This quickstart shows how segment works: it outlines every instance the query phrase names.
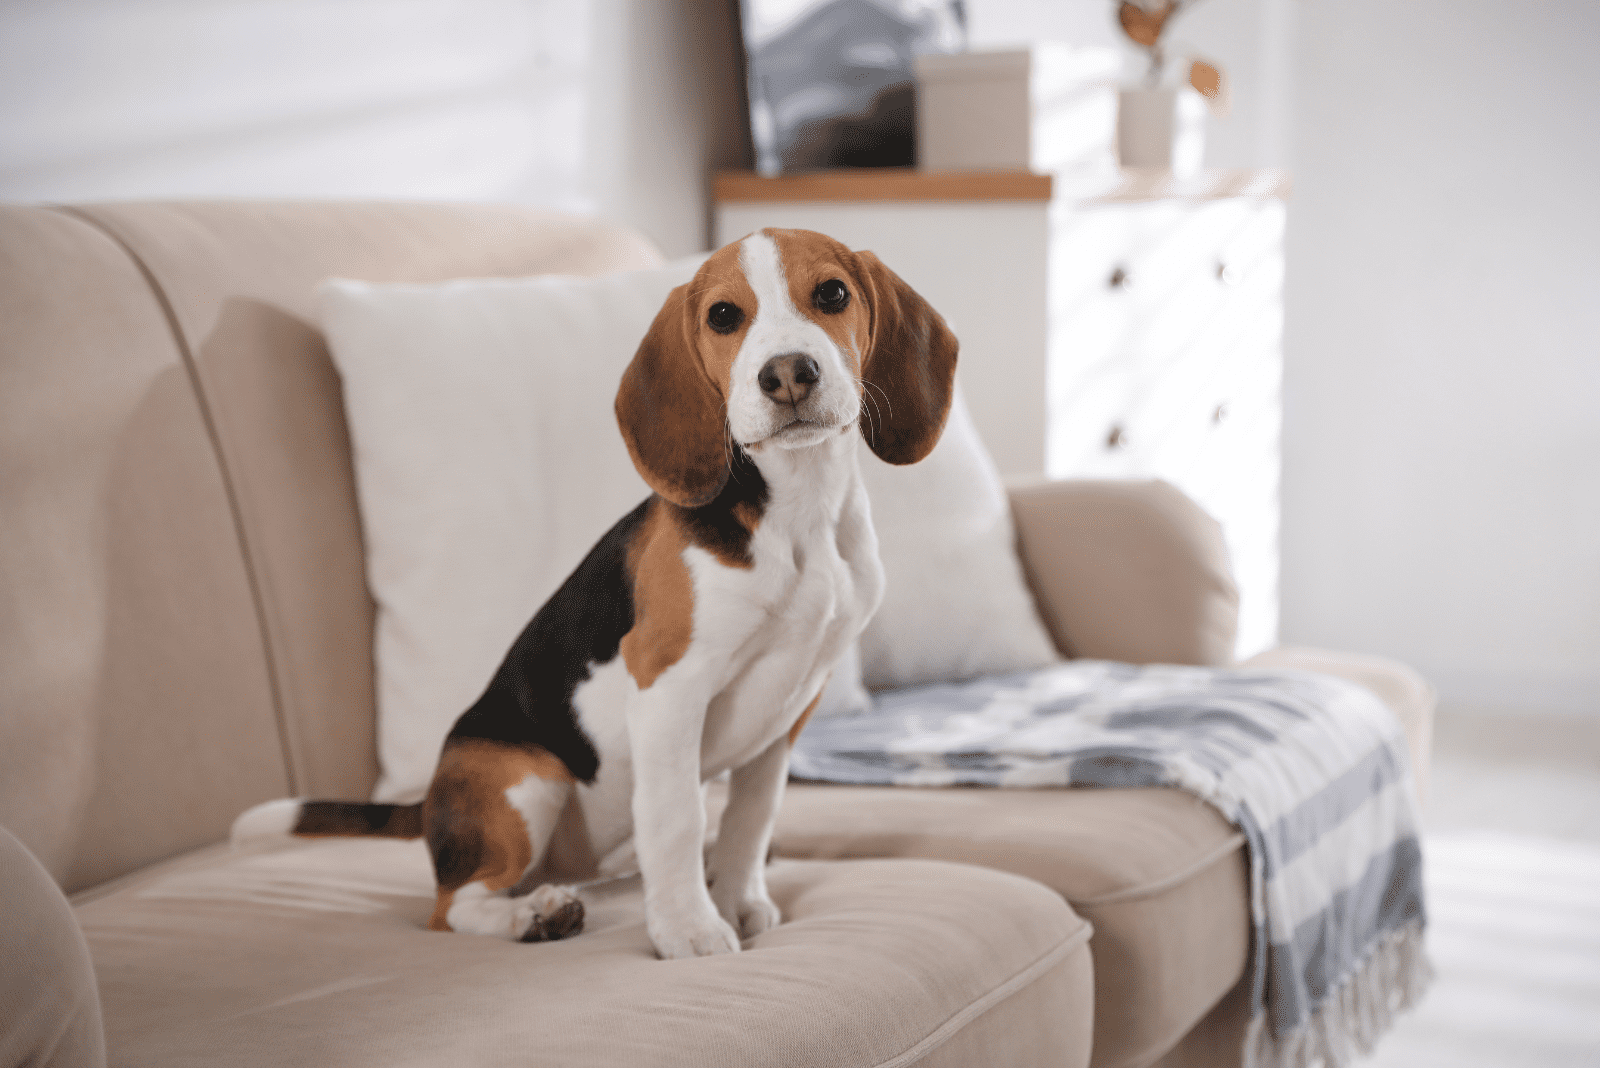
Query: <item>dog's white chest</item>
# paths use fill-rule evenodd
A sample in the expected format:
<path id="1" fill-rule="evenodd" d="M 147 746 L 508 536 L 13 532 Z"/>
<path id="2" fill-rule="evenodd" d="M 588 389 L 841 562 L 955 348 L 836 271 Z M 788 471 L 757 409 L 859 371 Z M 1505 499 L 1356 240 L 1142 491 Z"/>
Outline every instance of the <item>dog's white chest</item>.
<path id="1" fill-rule="evenodd" d="M 651 745 L 699 756 L 693 763 L 701 781 L 750 764 L 788 734 L 821 691 L 832 669 L 881 601 L 884 580 L 867 499 L 855 465 L 854 440 L 840 438 L 799 460 L 778 456 L 761 469 L 772 493 L 752 534 L 746 561 L 732 560 L 694 544 L 681 551 L 692 584 L 692 631 L 681 657 L 641 690 L 620 656 L 595 670 L 572 697 L 581 725 L 600 755 L 597 781 L 579 791 L 586 823 L 595 848 L 604 855 L 628 837 L 638 760 L 659 764 L 679 758 L 658 748 L 639 750 L 638 729 L 648 730 Z"/>
<path id="2" fill-rule="evenodd" d="M 706 777 L 743 764 L 791 729 L 822 688 L 834 663 L 858 634 L 879 599 L 881 575 L 874 552 L 869 560 L 847 558 L 836 524 L 797 529 L 767 522 L 752 540 L 752 568 L 726 568 L 708 557 L 692 562 L 698 601 L 707 608 L 696 614 L 696 639 L 725 664 L 720 689 L 708 704 L 702 742 L 702 769 Z M 702 587 L 712 596 L 698 597 Z"/>

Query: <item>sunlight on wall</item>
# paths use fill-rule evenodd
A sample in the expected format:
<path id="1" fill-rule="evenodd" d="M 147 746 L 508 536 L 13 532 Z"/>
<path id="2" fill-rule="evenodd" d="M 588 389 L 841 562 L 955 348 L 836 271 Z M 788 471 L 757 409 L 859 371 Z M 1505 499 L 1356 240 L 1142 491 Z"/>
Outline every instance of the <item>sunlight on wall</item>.
<path id="1" fill-rule="evenodd" d="M 481 199 L 581 208 L 588 0 L 225 0 L 48 3 L 9 4 L 0 23 L 0 197 L 14 200 L 218 196 L 305 196 Z"/>

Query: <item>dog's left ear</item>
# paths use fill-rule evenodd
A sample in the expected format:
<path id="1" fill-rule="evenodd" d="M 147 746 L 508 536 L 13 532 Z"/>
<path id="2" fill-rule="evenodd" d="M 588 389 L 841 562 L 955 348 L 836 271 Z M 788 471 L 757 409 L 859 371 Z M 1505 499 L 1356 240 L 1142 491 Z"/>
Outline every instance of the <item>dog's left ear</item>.
<path id="1" fill-rule="evenodd" d="M 616 416 L 633 464 L 650 487 L 663 498 L 684 507 L 697 507 L 713 501 L 728 478 L 724 405 L 692 345 L 686 306 L 689 285 L 674 289 L 662 307 L 623 376 L 615 401 Z"/>
<path id="2" fill-rule="evenodd" d="M 924 458 L 939 441 L 950 407 L 959 343 L 940 315 L 920 296 L 870 252 L 855 253 L 860 281 L 866 290 L 872 312 L 868 345 L 861 364 L 866 393 L 861 430 L 876 456 L 892 464 L 912 464 Z"/>

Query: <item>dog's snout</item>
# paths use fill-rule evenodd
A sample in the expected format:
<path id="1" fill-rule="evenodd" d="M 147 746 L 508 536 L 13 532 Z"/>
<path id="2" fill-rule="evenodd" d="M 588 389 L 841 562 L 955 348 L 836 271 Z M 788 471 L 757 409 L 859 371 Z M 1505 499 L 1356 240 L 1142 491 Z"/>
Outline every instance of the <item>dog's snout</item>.
<path id="1" fill-rule="evenodd" d="M 808 355 L 798 354 L 784 354 L 769 359 L 762 368 L 757 379 L 763 393 L 777 403 L 795 405 L 805 399 L 812 387 L 821 377 L 820 369 L 815 359 Z"/>

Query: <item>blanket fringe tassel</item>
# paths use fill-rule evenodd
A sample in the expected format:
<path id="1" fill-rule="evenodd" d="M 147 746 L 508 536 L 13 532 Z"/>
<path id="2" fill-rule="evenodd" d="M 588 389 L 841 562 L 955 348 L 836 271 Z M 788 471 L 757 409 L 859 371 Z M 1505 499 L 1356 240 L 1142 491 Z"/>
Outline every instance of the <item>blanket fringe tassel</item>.
<path id="1" fill-rule="evenodd" d="M 1422 922 L 1417 920 L 1398 929 L 1382 939 L 1304 1026 L 1284 1036 L 1273 1036 L 1265 1012 L 1252 1018 L 1246 1035 L 1243 1068 L 1341 1068 L 1359 1057 L 1371 1056 L 1380 1037 L 1389 1030 L 1396 1016 L 1419 1002 L 1434 975 L 1425 952 Z"/>

